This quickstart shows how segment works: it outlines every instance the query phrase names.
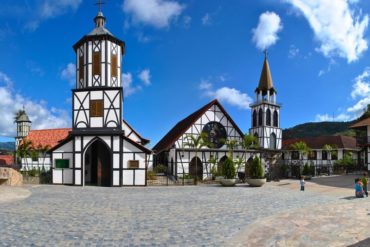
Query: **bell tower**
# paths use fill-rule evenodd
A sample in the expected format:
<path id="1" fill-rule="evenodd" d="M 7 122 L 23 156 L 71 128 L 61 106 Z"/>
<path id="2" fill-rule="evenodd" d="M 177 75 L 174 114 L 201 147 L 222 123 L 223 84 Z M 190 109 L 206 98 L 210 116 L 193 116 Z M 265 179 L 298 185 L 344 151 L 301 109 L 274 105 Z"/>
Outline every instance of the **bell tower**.
<path id="1" fill-rule="evenodd" d="M 105 27 L 106 19 L 101 10 L 101 6 L 99 6 L 99 10 L 94 20 L 95 26 L 93 30 L 82 38 L 73 46 L 76 56 L 76 86 L 73 92 L 73 97 L 72 112 L 73 118 L 72 133 L 76 134 L 81 133 L 106 131 L 115 132 L 122 132 L 122 101 L 121 64 L 125 48 L 125 43 L 121 40 L 113 36 Z"/>
<path id="2" fill-rule="evenodd" d="M 251 106 L 252 120 L 252 124 L 249 133 L 257 137 L 261 148 L 274 150 L 281 149 L 282 143 L 282 130 L 280 127 L 280 105 L 276 101 L 276 95 L 277 93 L 274 87 L 267 56 L 267 51 L 265 51 L 265 56 L 260 78 L 258 86 L 255 91 L 256 96 L 255 101 Z"/>
<path id="3" fill-rule="evenodd" d="M 30 131 L 31 127 L 31 123 L 32 123 L 29 119 L 28 115 L 27 115 L 25 110 L 23 106 L 23 110 L 20 110 L 16 113 L 16 117 L 15 121 L 17 126 L 17 135 L 15 139 L 16 142 L 15 143 L 16 151 L 18 148 L 19 144 L 21 140 L 27 136 Z"/>

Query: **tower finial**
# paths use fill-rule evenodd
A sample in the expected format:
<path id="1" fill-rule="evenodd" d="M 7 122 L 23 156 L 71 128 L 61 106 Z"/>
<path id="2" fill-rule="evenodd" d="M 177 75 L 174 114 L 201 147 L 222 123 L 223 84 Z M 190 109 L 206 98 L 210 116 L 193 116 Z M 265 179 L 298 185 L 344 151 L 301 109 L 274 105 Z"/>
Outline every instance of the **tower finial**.
<path id="1" fill-rule="evenodd" d="M 102 8 L 101 8 L 103 4 L 104 4 L 106 3 L 101 0 L 96 0 L 98 1 L 94 4 L 97 5 L 98 5 L 99 11 L 100 13 L 101 11 Z"/>
<path id="2" fill-rule="evenodd" d="M 264 50 L 265 59 L 267 59 L 268 53 L 267 49 Z"/>

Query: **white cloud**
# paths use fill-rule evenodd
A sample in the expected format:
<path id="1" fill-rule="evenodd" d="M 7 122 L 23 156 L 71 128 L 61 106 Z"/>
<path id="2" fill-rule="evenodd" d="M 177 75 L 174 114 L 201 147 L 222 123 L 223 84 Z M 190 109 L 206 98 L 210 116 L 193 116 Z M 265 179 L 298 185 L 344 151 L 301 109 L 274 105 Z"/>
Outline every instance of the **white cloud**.
<path id="1" fill-rule="evenodd" d="M 328 114 L 317 114 L 315 118 L 315 121 L 319 122 L 334 121 L 349 121 L 351 118 L 351 116 L 347 114 L 341 113 L 341 114 L 334 116 L 333 115 L 331 116 Z"/>
<path id="2" fill-rule="evenodd" d="M 261 14 L 259 18 L 259 22 L 256 28 L 252 30 L 253 35 L 252 40 L 256 45 L 258 49 L 264 50 L 273 45 L 277 42 L 278 38 L 277 34 L 281 29 L 282 31 L 282 26 L 280 18 L 276 13 L 267 11 L 267 12 Z"/>
<path id="3" fill-rule="evenodd" d="M 229 104 L 237 107 L 241 109 L 247 109 L 251 108 L 249 106 L 252 102 L 252 100 L 247 94 L 243 93 L 238 90 L 234 88 L 224 87 L 217 89 L 216 90 L 212 89 L 212 85 L 209 81 L 202 80 L 199 86 L 199 89 L 201 89 L 207 97 L 215 98 L 222 102 L 225 102 Z"/>
<path id="4" fill-rule="evenodd" d="M 149 69 L 145 69 L 141 71 L 138 76 L 139 78 L 144 84 L 145 85 L 147 86 L 151 84 L 151 78 L 150 71 Z"/>
<path id="5" fill-rule="evenodd" d="M 212 84 L 209 82 L 205 80 L 201 80 L 201 82 L 199 86 L 199 89 L 204 90 L 208 90 L 212 88 Z"/>
<path id="6" fill-rule="evenodd" d="M 138 87 L 133 87 L 133 81 L 132 74 L 128 72 L 129 73 L 122 73 L 122 77 L 123 87 L 124 96 L 127 97 L 133 94 L 140 89 Z"/>
<path id="7" fill-rule="evenodd" d="M 210 25 L 211 23 L 211 17 L 209 13 L 207 13 L 202 17 L 201 22 L 202 20 L 202 25 Z"/>
<path id="8" fill-rule="evenodd" d="M 336 56 L 344 58 L 350 63 L 357 60 L 361 54 L 368 49 L 367 41 L 364 39 L 364 35 L 367 28 L 369 19 L 367 15 L 361 17 L 361 9 L 357 15 L 350 5 L 354 1 L 342 0 L 284 0 L 292 5 L 302 13 L 309 23 L 315 35 L 315 37 L 320 43 L 320 47 L 316 49 L 325 56 L 330 58 Z"/>
<path id="9" fill-rule="evenodd" d="M 294 58 L 298 56 L 300 51 L 299 48 L 298 48 L 294 45 L 290 45 L 289 52 L 289 53 L 288 57 L 290 58 Z"/>
<path id="10" fill-rule="evenodd" d="M 370 82 L 365 80 L 368 79 L 370 75 L 370 67 L 367 67 L 363 72 L 363 73 L 355 78 L 355 82 L 352 86 L 352 88 L 351 97 L 354 99 L 358 97 L 366 97 L 368 94 L 369 96 L 370 88 Z"/>
<path id="11" fill-rule="evenodd" d="M 182 12 L 186 7 L 176 1 L 164 0 L 124 0 L 122 7 L 124 12 L 127 14 L 132 15 L 132 21 L 135 23 L 141 23 L 152 26 L 156 28 L 164 28 L 169 26 L 171 22 L 181 15 Z"/>
<path id="12" fill-rule="evenodd" d="M 66 68 L 63 69 L 61 73 L 61 78 L 68 81 L 71 84 L 69 85 L 74 85 L 75 81 L 76 72 L 76 68 L 75 64 L 71 63 L 70 63 L 68 64 L 67 64 Z"/>
<path id="13" fill-rule="evenodd" d="M 14 114 L 25 106 L 25 109 L 29 117 L 32 122 L 32 129 L 55 128 L 67 127 L 71 125 L 71 120 L 69 116 L 67 111 L 59 109 L 54 108 L 48 109 L 46 102 L 42 101 L 37 102 L 27 98 L 18 93 L 14 92 L 11 87 L 8 86 L 11 80 L 4 72 L 0 72 L 0 98 L 2 99 L 0 102 L 0 109 L 2 121 L 0 121 L 0 136 L 15 136 L 16 132 L 16 126 L 14 122 Z"/>
<path id="14" fill-rule="evenodd" d="M 28 13 L 32 19 L 26 23 L 26 29 L 30 31 L 35 31 L 39 26 L 41 22 L 50 19 L 57 17 L 66 13 L 71 10 L 72 11 L 76 11 L 81 3 L 83 1 L 81 0 L 44 0 L 40 2 L 39 2 L 38 6 L 34 7 L 34 9 L 32 9 L 32 13 Z"/>

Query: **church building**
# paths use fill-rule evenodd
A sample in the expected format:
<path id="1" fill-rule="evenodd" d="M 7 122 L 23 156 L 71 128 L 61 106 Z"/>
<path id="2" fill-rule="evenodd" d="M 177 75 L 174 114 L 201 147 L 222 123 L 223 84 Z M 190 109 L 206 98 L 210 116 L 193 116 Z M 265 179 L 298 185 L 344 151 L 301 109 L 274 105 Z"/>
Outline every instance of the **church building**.
<path id="1" fill-rule="evenodd" d="M 179 122 L 153 147 L 155 153 L 154 162 L 154 167 L 161 164 L 168 167 L 169 173 L 176 178 L 189 175 L 197 178 L 201 180 L 211 176 L 211 169 L 215 166 L 220 169 L 230 149 L 229 142 L 234 142 L 233 151 L 233 159 L 245 162 L 254 155 L 257 155 L 256 150 L 244 150 L 241 145 L 244 134 L 223 107 L 217 100 L 213 100 L 198 110 Z M 280 106 L 276 102 L 276 92 L 273 86 L 272 79 L 268 62 L 266 54 L 260 78 L 259 84 L 256 90 L 256 102 L 251 105 L 252 111 L 252 126 L 249 131 L 250 135 L 254 135 L 258 138 L 260 147 L 265 151 L 264 154 L 271 152 L 274 154 L 279 152 L 281 148 L 282 131 L 280 127 Z M 205 133 L 208 145 L 198 149 L 188 145 L 190 135 L 195 139 L 200 137 L 201 133 Z M 271 163 L 271 159 L 267 159 L 265 154 L 262 160 L 267 167 Z M 244 171 L 244 165 L 241 169 Z"/>
<path id="2" fill-rule="evenodd" d="M 18 118 L 17 123 L 17 144 L 22 140 L 30 140 L 35 148 L 40 135 L 43 142 L 49 139 L 50 154 L 49 165 L 52 171 L 52 183 L 57 184 L 111 186 L 146 186 L 146 172 L 152 151 L 144 146 L 150 141 L 143 138 L 123 119 L 122 112 L 123 103 L 122 70 L 121 64 L 125 49 L 125 43 L 111 34 L 105 27 L 106 19 L 100 10 L 94 19 L 95 27 L 91 32 L 84 36 L 73 46 L 76 56 L 76 87 L 72 91 L 72 129 L 31 130 L 31 122 L 25 113 L 26 117 Z"/>

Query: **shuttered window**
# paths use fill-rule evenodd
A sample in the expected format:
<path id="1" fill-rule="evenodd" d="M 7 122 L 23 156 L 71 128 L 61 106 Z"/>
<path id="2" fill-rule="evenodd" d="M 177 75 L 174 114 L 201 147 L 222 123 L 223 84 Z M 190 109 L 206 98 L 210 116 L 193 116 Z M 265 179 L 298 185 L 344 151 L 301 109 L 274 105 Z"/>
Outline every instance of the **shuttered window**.
<path id="1" fill-rule="evenodd" d="M 103 100 L 91 100 L 90 103 L 90 117 L 103 117 Z"/>
<path id="2" fill-rule="evenodd" d="M 112 53 L 111 58 L 111 76 L 113 77 L 117 77 L 117 55 L 113 55 Z"/>
<path id="3" fill-rule="evenodd" d="M 100 77 L 101 73 L 101 53 L 99 52 L 93 52 L 93 75 L 99 75 Z"/>

